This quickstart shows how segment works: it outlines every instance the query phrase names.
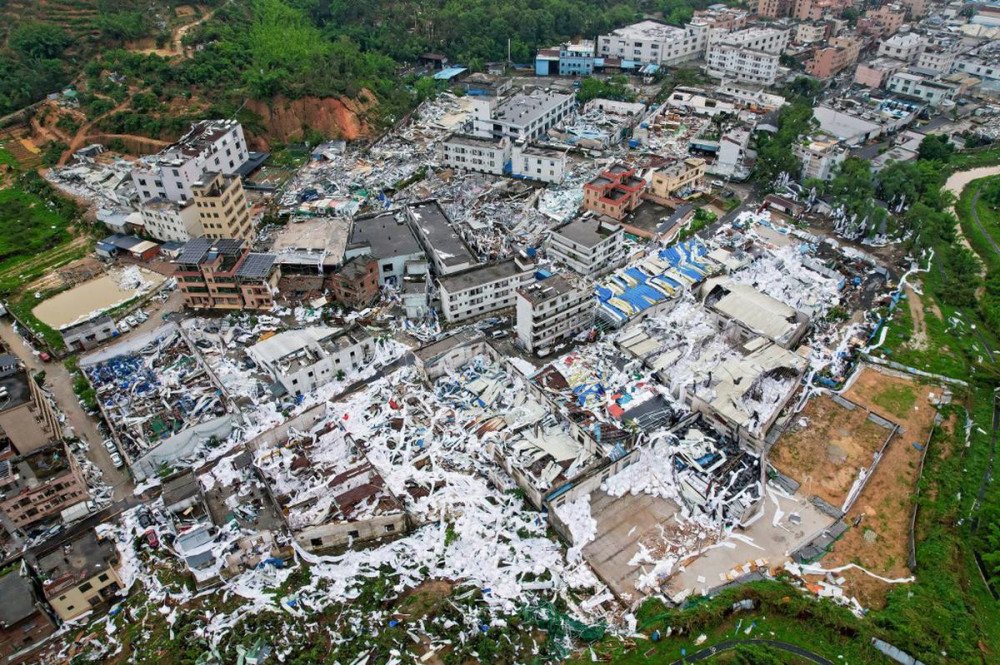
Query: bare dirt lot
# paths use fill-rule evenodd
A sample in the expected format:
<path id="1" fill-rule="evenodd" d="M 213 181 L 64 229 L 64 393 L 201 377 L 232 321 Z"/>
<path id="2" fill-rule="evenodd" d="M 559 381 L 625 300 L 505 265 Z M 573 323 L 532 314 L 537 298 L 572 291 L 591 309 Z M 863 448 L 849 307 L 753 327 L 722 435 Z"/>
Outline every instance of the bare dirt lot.
<path id="1" fill-rule="evenodd" d="M 890 444 L 883 459 L 845 519 L 850 528 L 821 562 L 824 569 L 854 563 L 878 575 L 893 579 L 909 577 L 911 573 L 907 564 L 910 519 L 921 453 L 913 444 L 924 445 L 933 426 L 936 410 L 930 399 L 941 394 L 940 388 L 866 368 L 843 396 L 900 424 L 900 432 Z M 844 572 L 846 594 L 855 596 L 865 607 L 883 607 L 889 584 L 854 569 Z"/>
<path id="2" fill-rule="evenodd" d="M 913 334 L 908 345 L 915 350 L 923 350 L 927 348 L 928 339 L 924 308 L 922 301 L 913 288 L 908 284 L 905 288 L 908 303 L 913 324 Z"/>
<path id="3" fill-rule="evenodd" d="M 67 287 L 90 279 L 102 273 L 106 268 L 98 258 L 88 256 L 71 262 L 60 268 L 50 272 L 28 285 L 27 289 L 37 291 Z"/>
<path id="4" fill-rule="evenodd" d="M 780 471 L 802 484 L 801 491 L 808 496 L 816 495 L 837 508 L 842 506 L 861 469 L 870 467 L 875 453 L 880 449 L 889 432 L 884 428 L 868 420 L 866 410 L 862 408 L 851 410 L 838 404 L 829 396 L 821 395 L 811 399 L 806 405 L 799 417 L 786 431 L 771 452 L 770 461 Z"/>

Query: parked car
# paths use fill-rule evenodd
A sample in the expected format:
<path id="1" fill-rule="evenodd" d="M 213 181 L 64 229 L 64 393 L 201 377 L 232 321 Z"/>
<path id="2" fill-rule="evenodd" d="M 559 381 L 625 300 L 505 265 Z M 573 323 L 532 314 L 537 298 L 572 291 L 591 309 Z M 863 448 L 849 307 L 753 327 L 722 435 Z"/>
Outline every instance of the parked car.
<path id="1" fill-rule="evenodd" d="M 47 352 L 40 352 L 39 357 L 42 362 L 50 362 L 52 358 L 51 359 L 51 355 Z"/>
<path id="2" fill-rule="evenodd" d="M 109 453 L 118 453 L 117 448 L 113 440 L 109 439 L 105 439 L 102 444 Z"/>
<path id="3" fill-rule="evenodd" d="M 145 533 L 145 537 L 148 544 L 151 548 L 159 548 L 160 542 L 158 536 L 153 528 L 149 528 Z"/>
<path id="4" fill-rule="evenodd" d="M 150 528 L 153 524 L 153 519 L 151 515 L 148 510 L 143 509 L 138 512 L 138 520 L 141 528 Z"/>
<path id="5" fill-rule="evenodd" d="M 110 454 L 111 461 L 116 468 L 120 468 L 124 466 L 124 461 L 120 455 L 116 451 Z"/>

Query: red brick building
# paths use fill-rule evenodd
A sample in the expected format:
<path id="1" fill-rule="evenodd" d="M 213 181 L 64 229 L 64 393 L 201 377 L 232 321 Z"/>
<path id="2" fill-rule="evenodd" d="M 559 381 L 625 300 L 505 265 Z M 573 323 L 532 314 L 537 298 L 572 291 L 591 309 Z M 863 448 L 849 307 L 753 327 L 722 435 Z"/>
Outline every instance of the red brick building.
<path id="1" fill-rule="evenodd" d="M 238 239 L 218 239 L 196 238 L 187 242 L 175 262 L 175 273 L 186 307 L 210 309 L 247 309 L 270 310 L 274 304 L 274 297 L 281 272 L 274 255 L 253 253 Z"/>
<path id="2" fill-rule="evenodd" d="M 378 280 L 379 274 L 378 260 L 370 256 L 358 256 L 348 260 L 341 269 L 329 276 L 327 280 L 327 286 L 334 300 L 338 303 L 354 309 L 363 309 L 374 303 L 378 298 L 380 293 Z"/>
<path id="3" fill-rule="evenodd" d="M 56 441 L 45 447 L 24 456 L 12 457 L 6 460 L 8 472 L 0 481 L 0 509 L 15 527 L 21 529 L 46 518 L 57 515 L 63 510 L 89 498 L 88 487 L 75 459 L 63 442 Z"/>
<path id="4" fill-rule="evenodd" d="M 646 184 L 643 179 L 636 177 L 635 170 L 621 165 L 615 165 L 603 172 L 584 186 L 584 209 L 605 215 L 619 221 L 640 205 Z"/>
<path id="5" fill-rule="evenodd" d="M 0 597 L 3 601 L 0 605 L 0 661 L 7 663 L 25 662 L 29 656 L 14 657 L 14 654 L 30 649 L 55 632 L 57 627 L 54 621 L 44 608 L 44 604 L 37 595 L 29 574 L 22 560 L 18 560 L 0 571 Z"/>

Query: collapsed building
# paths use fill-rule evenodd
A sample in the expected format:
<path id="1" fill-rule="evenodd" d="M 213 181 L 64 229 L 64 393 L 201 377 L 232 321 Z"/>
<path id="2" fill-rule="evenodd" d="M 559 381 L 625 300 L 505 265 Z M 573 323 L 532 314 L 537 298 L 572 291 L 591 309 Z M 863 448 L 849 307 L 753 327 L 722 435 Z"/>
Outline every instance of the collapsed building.
<path id="1" fill-rule="evenodd" d="M 191 347 L 176 324 L 168 323 L 148 333 L 135 336 L 99 351 L 80 358 L 79 366 L 95 392 L 99 408 L 134 476 L 140 480 L 195 453 L 197 449 L 211 439 L 221 440 L 230 434 L 233 424 L 224 392 L 199 355 Z"/>

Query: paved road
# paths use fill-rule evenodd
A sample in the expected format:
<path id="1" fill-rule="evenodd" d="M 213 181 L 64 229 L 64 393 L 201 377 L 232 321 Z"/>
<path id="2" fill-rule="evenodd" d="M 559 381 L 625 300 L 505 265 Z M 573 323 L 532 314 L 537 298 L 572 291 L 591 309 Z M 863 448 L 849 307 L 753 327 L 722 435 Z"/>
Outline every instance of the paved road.
<path id="1" fill-rule="evenodd" d="M 727 651 L 732 650 L 742 645 L 754 645 L 765 646 L 794 654 L 811 662 L 820 665 L 834 665 L 834 662 L 821 656 L 796 645 L 774 640 L 762 639 L 747 639 L 745 640 L 727 640 L 694 653 L 682 659 L 674 661 L 673 665 L 683 665 L 687 663 L 701 662 Z"/>
<path id="2" fill-rule="evenodd" d="M 46 374 L 45 387 L 52 395 L 58 407 L 66 415 L 66 424 L 72 428 L 74 434 L 88 445 L 88 458 L 101 470 L 104 482 L 113 487 L 113 499 L 119 501 L 131 496 L 135 485 L 125 468 L 119 469 L 112 464 L 108 451 L 102 445 L 103 438 L 97 426 L 97 421 L 84 411 L 73 389 L 73 378 L 60 361 L 44 363 L 39 360 L 32 347 L 26 345 L 23 338 L 14 331 L 10 320 L 0 321 L 0 339 L 9 350 L 20 359 L 31 372 L 44 370 Z M 128 334 L 138 334 L 148 332 L 163 324 L 163 315 L 175 313 L 182 308 L 183 303 L 180 291 L 175 289 L 164 302 L 154 300 L 143 307 L 150 317 Z M 114 344 L 113 339 L 105 344 Z"/>
<path id="3" fill-rule="evenodd" d="M 103 439 L 97 427 L 96 421 L 85 412 L 74 393 L 72 377 L 61 362 L 55 361 L 48 363 L 42 363 L 33 351 L 13 329 L 10 319 L 0 322 L 0 339 L 12 354 L 16 355 L 30 372 L 45 371 L 45 388 L 50 391 L 58 407 L 66 417 L 66 424 L 70 426 L 76 436 L 87 443 L 88 449 L 87 457 L 101 470 L 105 482 L 114 488 L 113 499 L 120 500 L 131 494 L 134 486 L 124 469 L 116 469 L 112 463 L 109 454 L 102 444 Z"/>

